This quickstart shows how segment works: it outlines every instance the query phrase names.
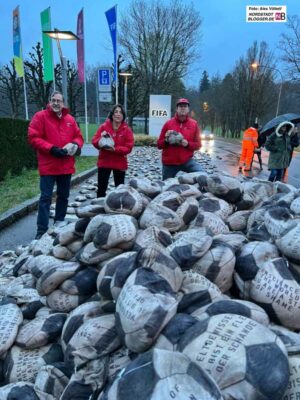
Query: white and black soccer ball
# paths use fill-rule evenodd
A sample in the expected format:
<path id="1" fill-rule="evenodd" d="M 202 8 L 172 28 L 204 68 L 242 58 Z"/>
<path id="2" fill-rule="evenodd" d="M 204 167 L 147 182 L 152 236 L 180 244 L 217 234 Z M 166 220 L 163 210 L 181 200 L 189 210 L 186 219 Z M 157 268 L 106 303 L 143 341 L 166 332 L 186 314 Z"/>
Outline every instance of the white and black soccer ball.
<path id="1" fill-rule="evenodd" d="M 69 381 L 69 377 L 64 374 L 63 368 L 61 369 L 52 365 L 46 365 L 41 367 L 36 377 L 34 387 L 35 389 L 48 394 L 52 396 L 56 399 L 59 399 L 63 392 Z"/>
<path id="2" fill-rule="evenodd" d="M 103 298 L 108 299 L 112 299 L 116 300 L 127 278 L 137 267 L 136 262 L 137 252 L 126 252 L 117 256 L 106 262 L 99 272 L 97 279 L 97 287 L 98 291 Z"/>
<path id="3" fill-rule="evenodd" d="M 294 278 L 288 268 L 288 264 L 286 260 L 282 258 L 275 258 L 264 263 L 257 273 L 255 277 L 251 282 L 250 289 L 250 298 L 266 310 L 271 320 L 277 324 L 282 325 L 293 330 L 300 330 L 300 298 L 299 293 L 300 289 L 299 284 Z"/>
<path id="4" fill-rule="evenodd" d="M 267 209 L 264 216 L 264 222 L 267 230 L 274 239 L 280 238 L 284 231 L 291 228 L 297 224 L 293 220 L 293 216 L 287 207 L 274 206 Z"/>
<path id="5" fill-rule="evenodd" d="M 143 230 L 139 230 L 137 234 L 133 250 L 137 251 L 143 248 L 151 247 L 155 244 L 157 245 L 161 245 L 162 247 L 166 247 L 171 244 L 173 240 L 172 236 L 168 230 L 164 228 L 159 228 L 155 226 L 151 226 Z"/>
<path id="6" fill-rule="evenodd" d="M 86 320 L 92 318 L 97 317 L 101 315 L 105 312 L 102 307 L 100 301 L 89 301 L 83 304 L 82 304 L 77 307 L 72 311 L 71 311 L 66 320 L 62 330 L 61 338 L 61 342 L 63 350 L 65 351 L 67 345 L 74 334 Z"/>
<path id="7" fill-rule="evenodd" d="M 106 314 L 93 318 L 86 319 L 73 335 L 67 344 L 64 356 L 64 360 L 66 367 L 72 370 L 75 366 L 75 370 L 82 367 L 87 363 L 107 355 L 114 351 L 120 347 L 120 341 L 115 326 L 115 319 L 113 314 Z"/>
<path id="8" fill-rule="evenodd" d="M 158 348 L 163 350 L 176 351 L 177 347 L 177 344 L 188 328 L 189 328 L 193 325 L 198 322 L 198 319 L 193 316 L 183 313 L 177 313 L 169 322 L 163 330 L 154 344 L 152 348 Z"/>
<path id="9" fill-rule="evenodd" d="M 246 299 L 250 296 L 249 289 L 250 291 L 251 282 L 255 277 L 258 271 L 267 260 L 275 258 L 279 256 L 278 250 L 276 246 L 268 242 L 253 241 L 245 244 L 240 250 L 237 254 L 235 267 L 234 278 L 236 284 L 239 290 L 242 297 Z"/>
<path id="10" fill-rule="evenodd" d="M 233 275 L 236 259 L 234 251 L 232 247 L 226 244 L 222 243 L 215 242 L 209 249 L 200 259 L 196 261 L 193 266 L 193 270 L 203 275 L 212 282 L 216 284 L 223 294 L 231 288 L 233 279 Z"/>
<path id="11" fill-rule="evenodd" d="M 128 184 L 139 192 L 144 194 L 152 199 L 156 197 L 157 195 L 161 193 L 161 186 L 159 183 L 151 181 L 149 178 L 144 177 L 142 178 L 133 178 L 129 180 Z"/>
<path id="12" fill-rule="evenodd" d="M 191 315 L 201 321 L 216 315 L 227 313 L 241 315 L 254 320 L 265 326 L 268 326 L 270 322 L 269 318 L 267 314 L 263 308 L 252 302 L 243 300 L 233 299 L 221 299 L 214 302 L 202 308 L 198 309 Z"/>
<path id="13" fill-rule="evenodd" d="M 32 349 L 39 348 L 53 342 L 60 337 L 63 326 L 67 317 L 67 314 L 61 313 L 55 313 L 44 317 L 40 317 L 28 322 L 24 325 L 20 327 L 18 334 L 16 338 L 15 344 L 23 348 L 28 349 Z"/>
<path id="14" fill-rule="evenodd" d="M 242 188 L 241 184 L 238 179 L 230 176 L 222 175 L 218 174 L 214 174 L 207 177 L 207 183 L 208 191 L 218 197 L 221 198 L 230 203 L 236 203 L 240 198 L 242 194 Z"/>
<path id="15" fill-rule="evenodd" d="M 143 210 L 143 201 L 142 197 L 138 191 L 132 187 L 127 185 L 119 185 L 119 186 L 107 194 L 104 201 L 104 207 L 106 213 L 115 214 L 123 214 L 130 215 L 135 217 L 139 217 Z"/>
<path id="16" fill-rule="evenodd" d="M 299 264 L 300 262 L 300 227 L 300 223 L 298 219 L 297 221 L 294 226 L 293 226 L 282 233 L 281 237 L 276 240 L 276 244 L 281 252 L 291 261 Z"/>
<path id="17" fill-rule="evenodd" d="M 202 211 L 210 212 L 215 214 L 222 218 L 223 222 L 224 220 L 225 222 L 229 215 L 231 215 L 233 211 L 233 206 L 224 200 L 220 198 L 214 197 L 213 195 L 209 195 L 209 196 L 201 198 L 199 201 L 199 213 L 202 209 Z"/>
<path id="18" fill-rule="evenodd" d="M 63 354 L 61 345 L 54 343 L 40 348 L 31 350 L 23 349 L 15 345 L 8 352 L 4 361 L 4 365 L 3 367 L 5 383 L 11 383 L 23 380 L 27 382 L 34 383 L 37 375 L 41 367 L 45 365 L 63 361 Z"/>
<path id="19" fill-rule="evenodd" d="M 145 399 L 158 400 L 170 398 L 204 400 L 221 400 L 222 396 L 219 389 L 211 376 L 187 357 L 179 352 L 154 349 L 139 355 L 136 359 L 131 362 L 116 378 L 111 387 L 107 388 L 98 399 L 103 400 L 114 400 Z"/>
<path id="20" fill-rule="evenodd" d="M 205 277 L 199 273 L 195 271 L 191 270 L 187 270 L 183 272 L 183 281 L 182 286 L 180 290 L 179 295 L 180 300 L 178 306 L 178 311 L 185 313 L 191 314 L 196 310 L 200 309 L 211 303 L 220 299 L 224 298 L 222 293 L 219 288 Z"/>
<path id="21" fill-rule="evenodd" d="M 292 202 L 290 206 L 291 211 L 298 216 L 300 215 L 300 196 L 298 197 L 296 197 Z"/>
<path id="22" fill-rule="evenodd" d="M 178 350 L 182 352 L 208 372 L 215 380 L 221 390 L 224 399 L 244 399 L 251 400 L 264 399 L 281 400 L 287 386 L 289 378 L 289 368 L 286 350 L 284 345 L 278 336 L 262 325 L 244 316 L 232 314 L 220 314 L 199 322 L 188 329 L 178 344 Z"/>
<path id="23" fill-rule="evenodd" d="M 78 271 L 74 276 L 66 280 L 60 285 L 60 289 L 69 294 L 83 296 L 88 295 L 90 296 L 95 293 L 97 289 L 96 284 L 97 277 L 99 272 L 97 268 L 89 266 L 82 270 Z"/>
<path id="24" fill-rule="evenodd" d="M 116 319 L 116 327 L 123 344 L 132 351 L 138 353 L 149 349 L 169 321 L 177 313 L 177 297 L 170 285 L 164 278 L 157 273 L 147 268 L 140 267 L 131 274 L 127 279 L 125 284 L 122 289 L 117 301 L 115 317 Z"/>
<path id="25" fill-rule="evenodd" d="M 213 237 L 211 231 L 207 228 L 196 227 L 186 231 L 178 233 L 175 237 L 174 242 L 167 248 L 173 258 L 183 270 L 187 269 L 193 266 L 209 249 L 213 241 Z"/>
<path id="26" fill-rule="evenodd" d="M 205 227 L 210 229 L 214 235 L 230 232 L 228 227 L 219 215 L 215 214 L 212 212 L 205 211 L 201 210 L 190 224 L 190 228 L 201 227 Z"/>

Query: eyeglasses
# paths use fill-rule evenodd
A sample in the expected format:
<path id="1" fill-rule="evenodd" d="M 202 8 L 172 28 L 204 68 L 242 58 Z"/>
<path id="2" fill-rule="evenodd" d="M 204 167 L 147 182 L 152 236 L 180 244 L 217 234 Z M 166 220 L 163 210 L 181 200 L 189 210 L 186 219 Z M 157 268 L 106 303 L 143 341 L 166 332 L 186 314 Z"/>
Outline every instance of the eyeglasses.
<path id="1" fill-rule="evenodd" d="M 186 104 L 178 104 L 178 107 L 187 107 L 190 105 Z"/>
<path id="2" fill-rule="evenodd" d="M 51 103 L 62 103 L 63 101 L 64 100 L 56 99 L 51 99 Z"/>

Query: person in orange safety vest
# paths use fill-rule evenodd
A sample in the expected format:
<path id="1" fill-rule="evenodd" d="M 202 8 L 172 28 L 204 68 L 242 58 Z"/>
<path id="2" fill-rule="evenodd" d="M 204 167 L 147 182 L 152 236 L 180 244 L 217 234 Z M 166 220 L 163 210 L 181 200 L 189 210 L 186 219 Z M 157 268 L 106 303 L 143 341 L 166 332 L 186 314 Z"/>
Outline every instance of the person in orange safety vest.
<path id="1" fill-rule="evenodd" d="M 243 135 L 242 144 L 242 150 L 239 163 L 239 170 L 240 170 L 244 167 L 244 171 L 250 171 L 255 148 L 258 148 L 258 140 L 257 142 L 258 136 L 258 124 L 254 122 L 253 127 L 250 127 L 244 131 Z"/>

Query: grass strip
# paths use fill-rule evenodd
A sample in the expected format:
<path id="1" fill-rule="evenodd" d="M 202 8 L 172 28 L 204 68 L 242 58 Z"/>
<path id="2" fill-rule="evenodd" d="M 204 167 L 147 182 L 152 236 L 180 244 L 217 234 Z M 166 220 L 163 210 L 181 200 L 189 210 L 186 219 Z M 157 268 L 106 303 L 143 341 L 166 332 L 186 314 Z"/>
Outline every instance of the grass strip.
<path id="1" fill-rule="evenodd" d="M 4 180 L 0 182 L 0 196 L 1 200 L 0 205 L 0 214 L 16 206 L 21 203 L 34 197 L 38 195 L 40 191 L 39 188 L 39 176 L 37 170 L 24 170 L 22 174 L 18 176 L 7 176 Z M 76 173 L 75 175 L 87 170 L 96 166 L 97 161 L 97 157 L 78 157 L 76 161 Z"/>

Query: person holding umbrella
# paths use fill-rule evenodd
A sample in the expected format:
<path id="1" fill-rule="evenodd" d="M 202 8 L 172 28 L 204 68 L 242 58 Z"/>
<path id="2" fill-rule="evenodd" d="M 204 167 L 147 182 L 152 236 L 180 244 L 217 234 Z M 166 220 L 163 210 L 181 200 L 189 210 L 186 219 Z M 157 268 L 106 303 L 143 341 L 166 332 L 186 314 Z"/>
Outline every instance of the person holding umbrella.
<path id="1" fill-rule="evenodd" d="M 268 169 L 271 171 L 268 180 L 272 182 L 275 181 L 281 181 L 283 175 L 284 169 L 288 167 L 290 162 L 290 155 L 292 147 L 291 142 L 291 135 L 294 129 L 294 124 L 289 121 L 284 121 L 279 124 L 275 130 L 271 135 L 267 137 L 265 148 L 270 152 L 269 156 L 268 165 Z"/>
<path id="2" fill-rule="evenodd" d="M 299 127 L 295 126 L 293 131 L 291 135 L 291 147 L 289 165 L 290 165 L 293 156 L 294 148 L 299 146 L 300 142 L 299 141 L 298 132 L 298 128 Z M 286 181 L 287 177 L 287 168 L 285 168 L 283 173 L 282 180 Z"/>

